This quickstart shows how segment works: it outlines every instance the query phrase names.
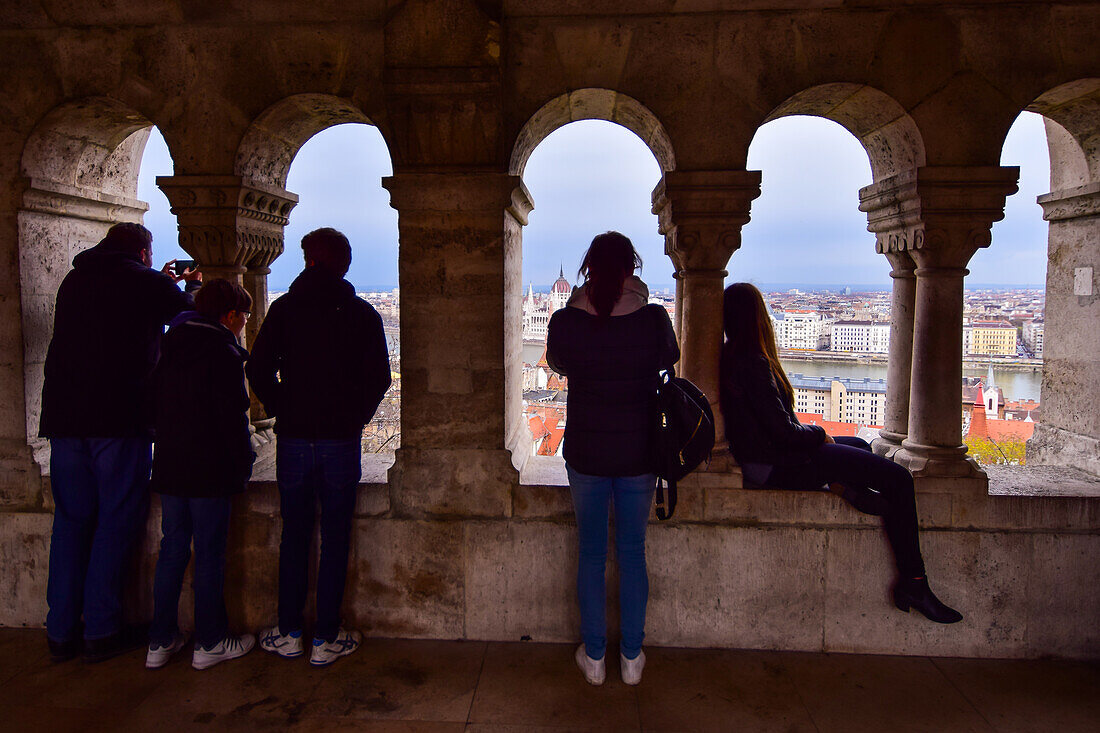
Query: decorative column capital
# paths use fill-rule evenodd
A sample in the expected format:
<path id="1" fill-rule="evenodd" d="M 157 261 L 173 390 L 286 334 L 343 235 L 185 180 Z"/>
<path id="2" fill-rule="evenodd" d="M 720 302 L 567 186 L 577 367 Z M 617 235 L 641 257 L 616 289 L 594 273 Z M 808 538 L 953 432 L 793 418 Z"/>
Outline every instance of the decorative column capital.
<path id="1" fill-rule="evenodd" d="M 179 224 L 180 246 L 204 265 L 238 270 L 267 267 L 283 250 L 283 233 L 291 211 L 298 202 L 298 196 L 278 187 L 244 180 L 240 176 L 202 175 L 157 177 L 156 182 L 168 199 Z"/>
<path id="2" fill-rule="evenodd" d="M 977 249 L 989 246 L 991 239 L 990 226 L 1004 217 L 1004 199 L 1017 190 L 1019 167 L 979 166 L 926 166 L 904 172 L 860 190 L 860 209 L 868 214 L 868 229 L 876 234 L 876 250 L 881 253 L 908 251 L 919 267 L 926 269 L 963 269 Z"/>
<path id="3" fill-rule="evenodd" d="M 659 232 L 666 236 L 666 252 L 681 270 L 724 270 L 730 256 L 741 245 L 741 229 L 750 219 L 751 202 L 759 196 L 761 173 L 757 171 L 731 170 L 727 171 L 672 171 L 665 173 L 652 194 L 653 212 L 658 216 Z"/>

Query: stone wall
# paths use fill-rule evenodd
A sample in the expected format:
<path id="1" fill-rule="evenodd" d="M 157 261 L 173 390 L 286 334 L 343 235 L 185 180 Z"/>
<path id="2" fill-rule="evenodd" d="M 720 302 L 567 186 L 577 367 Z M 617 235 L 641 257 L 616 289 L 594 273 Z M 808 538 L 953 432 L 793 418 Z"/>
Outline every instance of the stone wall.
<path id="1" fill-rule="evenodd" d="M 944 626 L 895 610 L 888 592 L 894 573 L 889 548 L 876 519 L 860 515 L 830 494 L 726 488 L 714 477 L 691 478 L 683 487 L 675 521 L 650 524 L 647 546 L 651 584 L 646 643 L 657 645 L 983 657 L 1100 657 L 1100 565 L 1100 498 L 1066 497 L 960 496 L 931 488 L 918 494 L 923 547 L 934 591 L 966 615 L 959 624 Z M 521 484 L 512 495 L 507 517 L 433 519 L 394 511 L 386 483 L 365 483 L 358 499 L 344 619 L 370 636 L 449 639 L 575 641 L 580 631 L 575 599 L 576 536 L 567 486 Z M 234 627 L 252 631 L 275 621 L 279 527 L 277 490 L 271 480 L 260 480 L 235 505 L 229 548 L 226 596 Z M 36 512 L 0 514 L 0 598 L 0 625 L 41 625 L 44 619 L 50 513 Z M 132 613 L 149 618 L 160 514 L 154 501 L 142 554 L 140 579 L 130 590 Z M 609 563 L 609 626 L 614 640 L 617 614 L 616 570 Z M 191 589 L 186 586 L 181 607 L 184 626 L 191 622 Z M 366 473 L 380 479 L 383 469 L 367 465 Z M 543 466 L 543 475 L 560 475 L 558 468 Z"/>

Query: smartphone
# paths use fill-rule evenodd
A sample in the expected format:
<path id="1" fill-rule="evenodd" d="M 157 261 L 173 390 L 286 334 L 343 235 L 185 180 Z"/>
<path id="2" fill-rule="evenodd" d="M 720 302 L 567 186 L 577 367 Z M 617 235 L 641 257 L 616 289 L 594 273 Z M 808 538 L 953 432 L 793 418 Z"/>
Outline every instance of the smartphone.
<path id="1" fill-rule="evenodd" d="M 192 259 L 177 259 L 174 264 L 174 269 L 177 276 L 178 277 L 183 275 L 186 270 L 194 270 L 198 267 L 196 261 Z"/>

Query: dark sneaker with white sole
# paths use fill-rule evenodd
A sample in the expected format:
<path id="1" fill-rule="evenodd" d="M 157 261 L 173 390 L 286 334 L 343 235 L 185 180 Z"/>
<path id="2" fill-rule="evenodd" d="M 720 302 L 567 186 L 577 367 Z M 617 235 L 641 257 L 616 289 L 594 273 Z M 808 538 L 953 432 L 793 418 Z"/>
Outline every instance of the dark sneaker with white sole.
<path id="1" fill-rule="evenodd" d="M 360 646 L 361 636 L 359 632 L 346 630 L 342 628 L 338 632 L 337 637 L 331 642 L 316 638 L 313 639 L 310 660 L 312 666 L 322 667 L 331 664 L 339 658 L 351 654 Z"/>
<path id="2" fill-rule="evenodd" d="M 244 634 L 240 636 L 229 635 L 212 647 L 208 648 L 196 644 L 193 655 L 192 666 L 198 670 L 207 669 L 222 662 L 242 657 L 251 651 L 256 641 L 255 635 Z"/>

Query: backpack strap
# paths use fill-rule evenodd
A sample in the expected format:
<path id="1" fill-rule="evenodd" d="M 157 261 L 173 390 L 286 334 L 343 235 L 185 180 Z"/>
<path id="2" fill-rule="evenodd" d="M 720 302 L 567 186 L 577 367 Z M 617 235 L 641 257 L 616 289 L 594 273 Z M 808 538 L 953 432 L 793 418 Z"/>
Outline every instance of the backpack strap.
<path id="1" fill-rule="evenodd" d="M 656 502 L 656 513 L 659 520 L 663 521 L 671 518 L 675 510 L 677 502 L 677 482 L 674 480 L 668 480 L 658 477 L 656 483 L 655 504 Z M 667 512 L 666 509 L 666 487 L 667 489 Z"/>

